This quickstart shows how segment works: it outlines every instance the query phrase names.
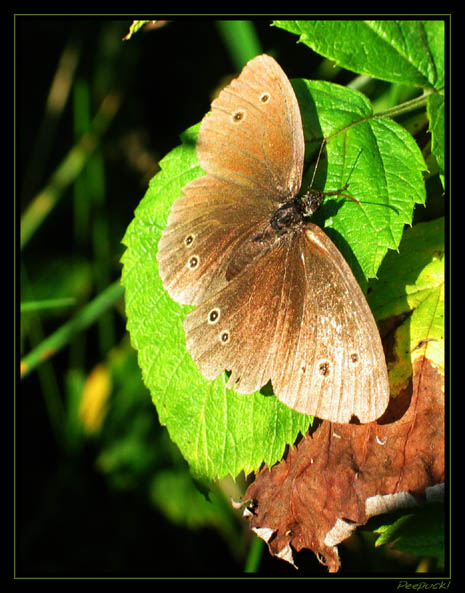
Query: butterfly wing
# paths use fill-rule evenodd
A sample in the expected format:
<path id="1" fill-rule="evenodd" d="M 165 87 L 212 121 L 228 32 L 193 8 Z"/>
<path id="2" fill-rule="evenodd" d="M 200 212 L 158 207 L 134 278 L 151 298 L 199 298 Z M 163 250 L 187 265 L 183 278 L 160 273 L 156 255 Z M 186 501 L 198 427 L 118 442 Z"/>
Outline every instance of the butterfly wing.
<path id="1" fill-rule="evenodd" d="M 275 60 L 262 54 L 250 61 L 244 68 L 239 77 L 231 82 L 212 103 L 210 113 L 203 119 L 198 138 L 197 149 L 200 165 L 207 173 L 245 187 L 254 192 L 279 202 L 283 202 L 297 193 L 301 184 L 305 146 L 300 111 L 293 89 L 287 77 Z"/>
<path id="2" fill-rule="evenodd" d="M 287 263 L 293 270 L 287 299 L 295 298 L 294 294 L 304 291 L 305 299 L 300 319 L 285 314 L 279 321 L 279 344 L 277 351 L 285 362 L 276 358 L 271 377 L 275 392 L 283 403 L 298 411 L 336 422 L 347 423 L 354 415 L 363 423 L 373 421 L 383 414 L 388 404 L 390 392 L 385 357 L 378 329 L 368 304 L 349 266 L 337 248 L 323 231 L 316 225 L 308 223 L 293 241 L 293 253 Z"/>
<path id="3" fill-rule="evenodd" d="M 389 400 L 389 388 L 384 354 L 376 325 L 365 298 L 348 265 L 335 246 L 319 227 L 309 223 L 300 231 L 282 238 L 260 259 L 185 318 L 186 346 L 206 379 L 214 379 L 224 370 L 232 371 L 226 386 L 242 393 L 254 392 L 271 380 L 275 394 L 283 403 L 297 411 L 335 422 L 348 423 L 354 415 L 363 423 L 375 420 L 383 413 Z"/>
<path id="4" fill-rule="evenodd" d="M 286 300 L 286 270 L 281 267 L 287 251 L 287 245 L 278 243 L 264 255 L 223 287 L 219 292 L 208 299 L 187 315 L 184 324 L 187 348 L 203 376 L 212 381 L 224 370 L 232 371 L 227 386 L 240 393 L 252 393 L 258 390 L 269 381 L 276 355 L 273 351 L 278 339 L 277 332 L 279 319 L 282 314 L 280 308 Z M 298 293 L 297 299 L 288 304 L 297 310 L 303 308 L 302 295 Z"/>
<path id="5" fill-rule="evenodd" d="M 222 91 L 213 103 L 211 112 L 202 121 L 197 144 L 197 152 L 200 164 L 209 175 L 192 181 L 183 190 L 183 196 L 177 199 L 172 208 L 167 225 L 159 242 L 157 256 L 162 283 L 173 299 L 182 304 L 198 304 L 218 290 L 261 251 L 261 246 L 249 241 L 266 226 L 276 208 L 276 202 L 284 201 L 295 194 L 300 186 L 303 166 L 304 142 L 300 112 L 294 92 L 286 76 L 278 64 L 269 56 L 258 56 L 248 63 L 238 78 Z M 253 248 L 244 253 L 244 243 Z M 230 272 L 226 279 L 228 265 Z"/>
<path id="6" fill-rule="evenodd" d="M 257 198 L 242 186 L 210 176 L 205 176 L 196 179 L 183 188 L 183 196 L 175 200 L 169 216 L 167 226 L 163 232 L 159 242 L 157 255 L 159 270 L 163 285 L 173 299 L 179 303 L 196 305 L 201 302 L 209 295 L 215 294 L 226 282 L 226 272 L 235 255 L 267 222 L 273 211 L 273 205 L 264 203 L 257 207 Z"/>

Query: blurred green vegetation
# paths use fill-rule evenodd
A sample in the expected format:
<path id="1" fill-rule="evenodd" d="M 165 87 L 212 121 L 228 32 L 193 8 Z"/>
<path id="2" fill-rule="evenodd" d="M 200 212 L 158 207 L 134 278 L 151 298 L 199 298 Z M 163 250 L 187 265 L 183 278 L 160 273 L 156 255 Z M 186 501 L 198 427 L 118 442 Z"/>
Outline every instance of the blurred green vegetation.
<path id="1" fill-rule="evenodd" d="M 16 21 L 15 85 L 16 101 L 16 210 L 22 221 L 16 280 L 21 303 L 21 316 L 17 336 L 22 378 L 16 389 L 15 505 L 15 576 L 149 576 L 206 575 L 230 576 L 258 570 L 264 574 L 295 575 L 294 569 L 267 554 L 230 504 L 230 498 L 239 499 L 245 488 L 245 480 L 225 480 L 221 484 L 199 485 L 192 480 L 185 462 L 159 422 L 125 330 L 123 291 L 119 283 L 122 236 L 161 158 L 178 143 L 178 135 L 207 112 L 212 94 L 224 73 L 233 73 L 259 50 L 275 55 L 290 77 L 326 73 L 342 85 L 351 81 L 351 74 L 334 68 L 264 20 L 246 23 L 193 19 L 176 21 L 138 33 L 128 41 L 121 41 L 129 30 L 130 20 L 17 16 Z M 340 551 L 348 557 L 347 570 L 415 570 L 417 558 L 376 549 L 368 559 L 363 536 L 359 535 Z M 311 552 L 304 556 L 304 574 L 326 574 Z M 372 91 L 384 107 L 393 87 L 380 82 Z"/>

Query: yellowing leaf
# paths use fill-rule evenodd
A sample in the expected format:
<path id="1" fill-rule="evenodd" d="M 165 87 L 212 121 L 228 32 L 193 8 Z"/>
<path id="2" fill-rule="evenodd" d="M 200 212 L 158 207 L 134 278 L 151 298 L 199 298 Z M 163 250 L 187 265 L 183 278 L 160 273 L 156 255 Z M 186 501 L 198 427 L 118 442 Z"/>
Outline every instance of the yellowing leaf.
<path id="1" fill-rule="evenodd" d="M 111 390 L 111 381 L 110 374 L 106 366 L 99 364 L 92 371 L 86 381 L 83 392 L 79 415 L 85 430 L 89 433 L 95 433 L 100 429 L 104 419 L 106 411 L 106 406 Z"/>

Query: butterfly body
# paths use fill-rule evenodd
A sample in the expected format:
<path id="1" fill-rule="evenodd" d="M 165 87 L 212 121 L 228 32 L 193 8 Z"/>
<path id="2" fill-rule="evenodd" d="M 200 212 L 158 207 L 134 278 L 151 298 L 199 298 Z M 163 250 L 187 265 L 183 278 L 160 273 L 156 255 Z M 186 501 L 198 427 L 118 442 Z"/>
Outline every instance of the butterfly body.
<path id="1" fill-rule="evenodd" d="M 337 195 L 347 188 L 332 192 L 310 191 L 298 198 L 303 172 L 304 141 L 300 112 L 291 84 L 278 64 L 269 56 L 258 56 L 245 67 L 240 76 L 221 92 L 202 122 L 197 143 L 198 162 L 208 174 L 189 183 L 173 206 L 157 254 L 162 282 L 175 301 L 196 306 L 185 318 L 186 347 L 204 377 L 211 381 L 224 371 L 231 371 L 225 386 L 241 393 L 253 393 L 271 381 L 274 392 L 283 403 L 295 410 L 337 422 L 349 422 L 354 416 L 361 422 L 373 421 L 382 414 L 390 397 L 385 359 L 377 327 L 364 296 L 346 261 L 326 234 L 308 219 L 318 208 L 326 195 Z"/>

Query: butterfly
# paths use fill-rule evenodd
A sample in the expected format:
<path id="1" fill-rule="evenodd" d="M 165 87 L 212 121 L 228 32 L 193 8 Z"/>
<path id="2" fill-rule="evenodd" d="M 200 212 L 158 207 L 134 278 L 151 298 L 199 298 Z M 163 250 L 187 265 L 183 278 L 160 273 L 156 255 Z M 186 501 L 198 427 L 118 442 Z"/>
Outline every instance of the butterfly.
<path id="1" fill-rule="evenodd" d="M 230 372 L 226 387 L 243 394 L 256 392 L 270 381 L 278 399 L 294 410 L 334 422 L 347 423 L 354 417 L 363 423 L 373 421 L 383 414 L 389 400 L 388 374 L 380 336 L 370 308 L 349 266 L 337 248 L 322 229 L 308 220 L 328 194 L 314 190 L 298 196 L 302 181 L 305 148 L 300 110 L 292 86 L 278 63 L 266 54 L 249 61 L 237 79 L 233 80 L 212 103 L 211 112 L 202 119 L 196 149 L 200 165 L 207 174 L 188 183 L 172 206 L 167 225 L 159 241 L 157 256 L 163 286 L 177 303 L 195 305 L 184 321 L 187 348 L 203 377 L 211 381 L 224 371 Z"/>

